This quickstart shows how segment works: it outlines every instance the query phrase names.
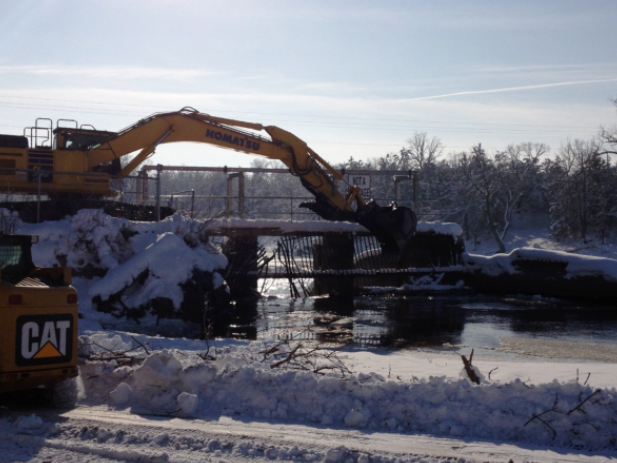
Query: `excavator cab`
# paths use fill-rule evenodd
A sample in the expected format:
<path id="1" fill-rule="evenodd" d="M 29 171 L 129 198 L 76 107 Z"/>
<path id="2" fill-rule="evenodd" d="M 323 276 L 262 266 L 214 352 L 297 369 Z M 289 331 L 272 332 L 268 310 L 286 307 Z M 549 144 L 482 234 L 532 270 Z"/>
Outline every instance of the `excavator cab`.
<path id="1" fill-rule="evenodd" d="M 56 148 L 61 150 L 84 151 L 97 144 L 109 137 L 115 135 L 115 132 L 104 131 L 86 128 L 82 127 L 82 128 L 59 127 L 53 130 L 55 137 Z"/>

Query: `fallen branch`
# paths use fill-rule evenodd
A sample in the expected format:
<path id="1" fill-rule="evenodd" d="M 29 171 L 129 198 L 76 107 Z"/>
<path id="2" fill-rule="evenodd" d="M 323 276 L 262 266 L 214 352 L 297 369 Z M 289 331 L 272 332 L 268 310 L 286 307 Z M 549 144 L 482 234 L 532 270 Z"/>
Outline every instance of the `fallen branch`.
<path id="1" fill-rule="evenodd" d="M 275 354 L 279 349 L 282 345 L 287 344 L 287 341 L 283 341 L 266 350 L 259 352 L 264 356 L 262 361 L 266 361 L 269 355 Z"/>
<path id="2" fill-rule="evenodd" d="M 313 371 L 314 373 L 322 375 L 324 375 L 326 374 L 322 372 L 325 370 L 330 370 L 328 371 L 340 369 L 338 368 L 340 367 L 333 365 L 329 365 L 331 366 L 326 366 L 316 367 Z"/>
<path id="3" fill-rule="evenodd" d="M 558 396 L 556 396 L 554 403 L 551 409 L 545 411 L 533 416 L 525 423 L 523 427 L 525 427 L 531 422 L 536 419 L 545 425 L 553 434 L 553 438 L 555 438 L 557 434 L 554 428 L 553 428 L 544 420 L 540 417 L 545 414 L 551 412 L 562 413 L 557 407 L 558 400 Z"/>
<path id="4" fill-rule="evenodd" d="M 110 353 L 115 354 L 116 352 L 110 349 L 104 347 L 100 345 L 95 342 L 92 341 L 92 344 Z"/>
<path id="5" fill-rule="evenodd" d="M 301 370 L 323 375 L 325 370 L 338 371 L 344 376 L 352 373 L 337 356 L 337 352 L 331 349 L 320 347 L 315 347 L 307 348 L 301 341 L 292 347 L 292 342 L 306 333 L 312 331 L 310 323 L 307 328 L 293 335 L 287 335 L 285 339 L 259 352 L 263 357 L 262 362 L 270 362 L 270 369 L 282 367 L 293 370 Z"/>
<path id="6" fill-rule="evenodd" d="M 601 392 L 601 389 L 598 389 L 594 392 L 588 397 L 571 410 L 567 412 L 567 415 L 569 415 L 575 411 L 578 410 L 580 410 L 584 412 L 581 408 L 583 404 L 584 404 L 595 395 L 600 392 Z"/>
<path id="7" fill-rule="evenodd" d="M 209 355 L 209 349 L 204 353 L 197 353 L 197 356 L 203 359 L 204 360 L 216 360 L 216 357 Z"/>
<path id="8" fill-rule="evenodd" d="M 579 251 L 585 250 L 592 249 L 596 247 L 595 245 L 591 245 L 591 246 L 582 247 L 568 250 L 564 251 L 567 253 L 575 253 Z"/>
<path id="9" fill-rule="evenodd" d="M 293 359 L 294 355 L 302 346 L 301 344 L 298 344 L 295 348 L 291 350 L 285 358 L 270 365 L 271 369 L 276 368 L 283 364 L 290 362 Z"/>
<path id="10" fill-rule="evenodd" d="M 131 336 L 134 342 L 138 344 L 138 345 L 130 349 L 123 351 L 118 351 L 110 349 L 91 341 L 94 346 L 96 346 L 102 350 L 102 352 L 92 352 L 87 356 L 85 358 L 92 361 L 117 361 L 122 364 L 132 364 L 137 360 L 142 360 L 141 358 L 134 355 L 128 355 L 138 349 L 143 349 L 147 355 L 151 355 L 145 344 L 140 342 Z"/>
<path id="11" fill-rule="evenodd" d="M 586 421 L 586 422 L 583 423 L 586 424 L 592 427 L 595 431 L 599 431 L 601 429 L 599 428 L 590 422 Z"/>
<path id="12" fill-rule="evenodd" d="M 128 361 L 132 358 L 131 356 L 123 355 L 110 356 L 93 354 L 87 359 L 90 360 L 108 361 L 115 360 L 124 360 Z"/>
<path id="13" fill-rule="evenodd" d="M 137 343 L 139 347 L 143 348 L 147 355 L 150 355 L 150 353 L 145 345 L 136 339 L 135 337 L 131 336 L 130 336 L 133 341 Z M 134 350 L 133 348 L 132 350 Z"/>
<path id="14" fill-rule="evenodd" d="M 480 380 L 473 368 L 472 361 L 474 350 L 472 349 L 469 359 L 469 361 L 463 354 L 459 354 L 461 357 L 464 364 L 464 367 L 467 374 L 470 380 L 475 383 L 479 385 L 480 384 Z"/>
<path id="15" fill-rule="evenodd" d="M 352 373 L 336 355 L 336 352 L 325 348 L 317 348 L 307 349 L 304 345 L 300 343 L 289 350 L 280 350 L 279 348 L 284 344 L 289 344 L 286 342 L 278 345 L 261 353 L 265 355 L 263 361 L 269 359 L 268 354 L 275 358 L 269 367 L 273 369 L 281 367 L 285 364 L 287 369 L 309 371 L 314 373 L 324 375 L 323 370 L 338 371 L 343 375 Z"/>

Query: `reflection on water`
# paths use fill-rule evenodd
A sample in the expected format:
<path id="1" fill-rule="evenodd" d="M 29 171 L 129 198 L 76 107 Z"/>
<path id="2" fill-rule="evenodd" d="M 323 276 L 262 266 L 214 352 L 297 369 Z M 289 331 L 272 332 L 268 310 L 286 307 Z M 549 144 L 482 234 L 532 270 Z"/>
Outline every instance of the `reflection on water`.
<path id="1" fill-rule="evenodd" d="M 287 298 L 263 299 L 256 305 L 254 322 L 258 339 L 274 340 L 293 335 L 298 339 L 321 339 L 314 330 L 319 330 L 334 333 L 334 337 L 328 337 L 327 341 L 336 341 L 336 335 L 341 335 L 341 342 L 351 343 L 360 346 L 380 346 L 396 348 L 441 348 L 445 345 L 463 345 L 471 347 L 499 347 L 499 337 L 528 337 L 617 344 L 617 312 L 613 307 L 573 304 L 564 302 L 495 298 L 468 295 L 460 296 L 447 295 L 419 296 L 380 296 L 337 297 L 294 300 Z M 335 323 L 328 325 L 324 314 L 328 315 Z M 312 324 L 313 330 L 305 331 Z M 319 322 L 319 326 L 315 326 L 315 320 Z"/>
<path id="2" fill-rule="evenodd" d="M 418 298 L 418 300 L 410 299 L 389 299 L 384 308 L 385 317 L 387 321 L 387 329 L 381 336 L 383 345 L 415 346 L 432 347 L 437 343 L 441 345 L 446 344 L 459 344 L 466 320 L 467 312 L 462 310 L 453 310 L 448 299 L 434 298 Z"/>

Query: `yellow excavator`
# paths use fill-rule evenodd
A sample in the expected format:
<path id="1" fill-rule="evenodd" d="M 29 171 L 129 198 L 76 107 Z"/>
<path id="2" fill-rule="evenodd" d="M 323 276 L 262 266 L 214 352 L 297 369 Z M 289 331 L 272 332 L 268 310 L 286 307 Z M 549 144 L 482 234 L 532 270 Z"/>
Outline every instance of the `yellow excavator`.
<path id="1" fill-rule="evenodd" d="M 77 121 L 60 119 L 53 128 L 53 120 L 40 118 L 33 127 L 25 128 L 23 136 L 0 135 L 0 189 L 5 191 L 58 194 L 78 194 L 108 196 L 113 194 L 110 189 L 111 176 L 127 176 L 153 153 L 159 144 L 178 142 L 200 142 L 281 161 L 287 166 L 292 174 L 299 177 L 303 185 L 315 196 L 316 200 L 302 205 L 327 220 L 339 220 L 360 223 L 377 237 L 384 253 L 401 255 L 415 231 L 417 221 L 414 213 L 408 208 L 392 205 L 384 207 L 363 199 L 357 186 L 349 185 L 345 196 L 338 190 L 333 180 L 345 181 L 343 176 L 296 136 L 278 127 L 211 116 L 186 106 L 179 111 L 153 114 L 118 132 L 100 131 L 89 125 L 78 126 Z M 137 153 L 125 167 L 121 167 L 120 158 L 133 153 Z M 258 133 L 264 131 L 268 134 L 269 138 Z"/>

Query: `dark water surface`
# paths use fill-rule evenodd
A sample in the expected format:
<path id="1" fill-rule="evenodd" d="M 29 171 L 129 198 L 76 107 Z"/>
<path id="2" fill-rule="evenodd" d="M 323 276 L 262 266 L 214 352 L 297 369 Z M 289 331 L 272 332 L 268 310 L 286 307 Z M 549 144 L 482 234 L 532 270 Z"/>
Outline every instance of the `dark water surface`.
<path id="1" fill-rule="evenodd" d="M 347 297 L 294 299 L 282 297 L 262 299 L 253 307 L 240 308 L 239 323 L 249 323 L 257 328 L 257 339 L 272 340 L 293 336 L 297 339 L 314 339 L 366 347 L 373 346 L 378 347 L 441 349 L 456 345 L 478 348 L 485 347 L 498 348 L 502 337 L 516 337 L 577 342 L 617 344 L 617 308 L 605 306 L 528 298 L 502 298 L 471 295 L 434 293 L 417 295 L 384 295 Z M 342 326 L 328 325 L 327 321 L 339 319 Z"/>

